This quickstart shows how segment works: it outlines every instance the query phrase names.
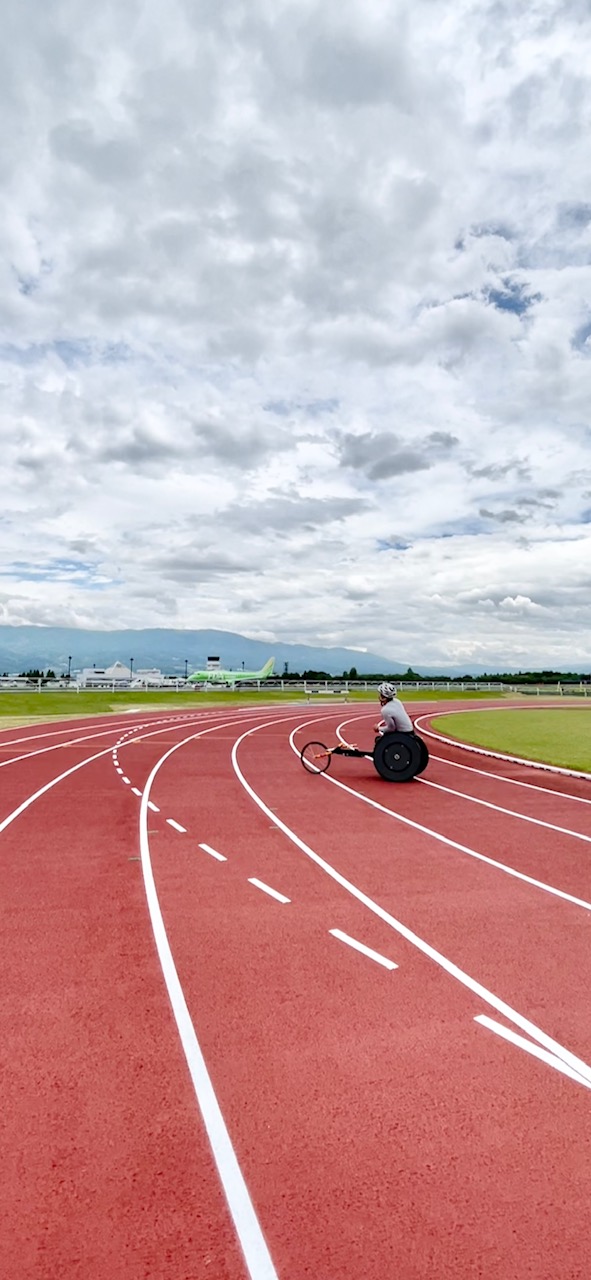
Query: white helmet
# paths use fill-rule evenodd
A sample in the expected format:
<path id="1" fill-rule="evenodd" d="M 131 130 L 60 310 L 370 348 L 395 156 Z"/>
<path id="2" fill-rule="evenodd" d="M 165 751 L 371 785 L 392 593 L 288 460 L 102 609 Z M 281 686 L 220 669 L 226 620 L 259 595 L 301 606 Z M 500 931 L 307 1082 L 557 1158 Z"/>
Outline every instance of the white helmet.
<path id="1" fill-rule="evenodd" d="M 380 697 L 389 700 L 395 697 L 397 692 L 396 687 L 392 684 L 388 682 L 384 682 L 380 684 L 378 691 Z"/>

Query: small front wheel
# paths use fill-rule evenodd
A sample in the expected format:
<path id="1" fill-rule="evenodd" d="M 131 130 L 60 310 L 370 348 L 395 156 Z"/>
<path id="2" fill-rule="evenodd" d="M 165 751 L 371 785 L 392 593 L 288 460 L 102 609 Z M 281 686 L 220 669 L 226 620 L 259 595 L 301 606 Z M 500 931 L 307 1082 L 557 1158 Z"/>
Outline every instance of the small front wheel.
<path id="1" fill-rule="evenodd" d="M 323 773 L 329 768 L 331 755 L 327 747 L 323 744 L 319 742 L 309 742 L 302 749 L 300 753 L 301 763 L 308 772 L 315 773 Z"/>

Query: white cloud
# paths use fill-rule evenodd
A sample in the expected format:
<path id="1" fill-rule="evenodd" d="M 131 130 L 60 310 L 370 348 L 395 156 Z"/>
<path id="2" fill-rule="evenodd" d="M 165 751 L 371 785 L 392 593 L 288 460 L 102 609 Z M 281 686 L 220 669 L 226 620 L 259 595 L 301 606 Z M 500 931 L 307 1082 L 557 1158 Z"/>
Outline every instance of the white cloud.
<path id="1" fill-rule="evenodd" d="M 0 52 L 0 88 L 5 140 L 2 173 L 8 213 L 0 236 L 3 621 L 109 626 L 221 627 L 260 636 L 367 647 L 410 662 L 591 663 L 589 590 L 591 451 L 591 213 L 587 183 L 591 96 L 587 72 L 591 47 L 585 3 L 536 0 L 521 12 L 504 0 L 459 0 L 443 13 L 434 0 L 315 2 L 185 3 L 101 4 L 58 0 L 49 8 L 34 0 L 15 11 L 13 35 Z"/>

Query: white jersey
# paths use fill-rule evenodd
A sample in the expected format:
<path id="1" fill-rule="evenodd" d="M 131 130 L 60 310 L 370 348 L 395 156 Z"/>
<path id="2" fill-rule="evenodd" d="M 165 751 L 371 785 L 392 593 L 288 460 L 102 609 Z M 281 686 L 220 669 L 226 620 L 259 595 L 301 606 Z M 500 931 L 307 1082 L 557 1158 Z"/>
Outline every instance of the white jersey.
<path id="1" fill-rule="evenodd" d="M 401 701 L 396 697 L 391 699 L 381 707 L 381 711 L 383 719 L 380 725 L 379 734 L 395 731 L 413 732 L 413 724 L 408 714 Z"/>

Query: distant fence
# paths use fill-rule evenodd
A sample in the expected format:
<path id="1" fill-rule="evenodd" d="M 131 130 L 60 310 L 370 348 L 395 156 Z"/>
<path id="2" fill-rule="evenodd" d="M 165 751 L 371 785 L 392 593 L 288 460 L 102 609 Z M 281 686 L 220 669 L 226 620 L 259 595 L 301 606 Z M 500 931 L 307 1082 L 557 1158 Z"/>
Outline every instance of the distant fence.
<path id="1" fill-rule="evenodd" d="M 539 684 L 475 681 L 405 681 L 398 682 L 397 688 L 403 698 L 405 691 L 485 692 L 541 696 L 574 696 L 591 697 L 591 682 Z M 76 681 L 36 679 L 21 677 L 9 679 L 0 677 L 0 692 L 36 691 L 40 693 L 59 691 L 94 693 L 122 691 L 131 695 L 137 692 L 185 692 L 191 696 L 197 689 L 182 678 L 167 677 L 159 685 L 152 682 L 140 685 L 135 681 L 108 681 L 90 686 L 79 686 Z M 275 690 L 300 692 L 306 697 L 326 695 L 348 698 L 350 692 L 364 692 L 377 697 L 378 682 L 369 680 L 349 680 L 297 681 L 278 679 L 236 683 L 239 689 Z M 231 692 L 233 687 L 214 683 L 204 691 Z"/>

